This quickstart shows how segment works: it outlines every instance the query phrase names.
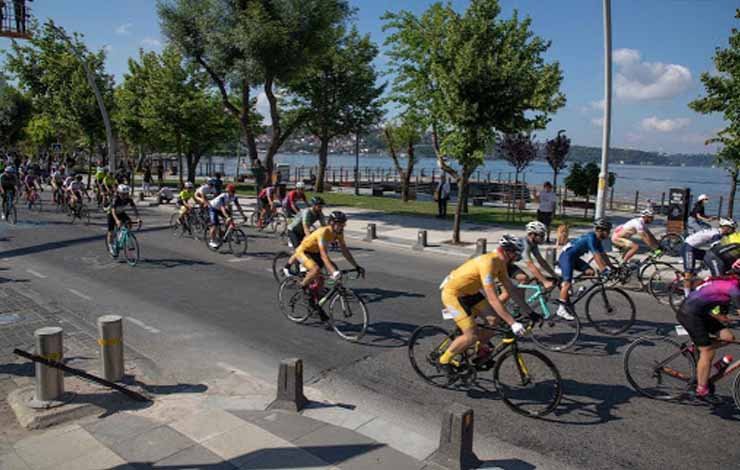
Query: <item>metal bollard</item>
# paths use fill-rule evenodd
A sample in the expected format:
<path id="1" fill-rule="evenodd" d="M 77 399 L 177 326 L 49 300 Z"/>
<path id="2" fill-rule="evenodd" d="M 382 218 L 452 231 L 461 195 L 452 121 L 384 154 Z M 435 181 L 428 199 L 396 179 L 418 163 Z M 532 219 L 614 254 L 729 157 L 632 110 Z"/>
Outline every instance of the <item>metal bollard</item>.
<path id="1" fill-rule="evenodd" d="M 418 232 L 416 244 L 413 247 L 414 250 L 422 250 L 426 247 L 428 246 L 427 241 L 427 231 L 425 230 L 419 230 Z"/>
<path id="2" fill-rule="evenodd" d="M 476 242 L 476 249 L 475 256 L 477 256 L 488 253 L 487 252 L 487 239 L 483 238 L 479 238 Z"/>
<path id="3" fill-rule="evenodd" d="M 64 373 L 59 369 L 47 366 L 37 362 L 35 365 L 35 373 L 36 379 L 35 386 L 34 401 L 43 407 L 44 404 L 59 399 L 64 392 Z M 36 355 L 52 361 L 61 362 L 63 357 L 63 329 L 60 327 L 45 327 L 36 330 L 34 333 L 36 350 Z"/>
<path id="4" fill-rule="evenodd" d="M 555 266 L 556 258 L 556 252 L 555 248 L 548 248 L 546 249 L 545 250 L 545 259 L 550 266 L 553 267 Z"/>
<path id="5" fill-rule="evenodd" d="M 367 226 L 367 230 L 366 235 L 364 238 L 365 241 L 371 241 L 377 238 L 376 231 L 376 224 L 374 223 L 369 223 Z"/>
<path id="6" fill-rule="evenodd" d="M 297 358 L 292 358 L 281 361 L 279 369 L 277 395 L 276 400 L 269 405 L 267 409 L 277 409 L 297 412 L 304 408 L 308 401 L 303 392 L 303 369 L 302 360 Z"/>
<path id="7" fill-rule="evenodd" d="M 429 462 L 439 465 L 444 468 L 458 470 L 477 468 L 481 463 L 473 451 L 474 411 L 458 403 L 453 403 L 445 412 L 442 418 L 442 424 L 439 445 L 436 451 L 428 458 Z"/>
<path id="8" fill-rule="evenodd" d="M 106 315 L 98 318 L 97 323 L 99 336 L 98 343 L 100 347 L 100 355 L 102 366 L 103 377 L 107 380 L 114 382 L 122 380 L 124 375 L 123 334 L 122 317 L 115 315 Z"/>

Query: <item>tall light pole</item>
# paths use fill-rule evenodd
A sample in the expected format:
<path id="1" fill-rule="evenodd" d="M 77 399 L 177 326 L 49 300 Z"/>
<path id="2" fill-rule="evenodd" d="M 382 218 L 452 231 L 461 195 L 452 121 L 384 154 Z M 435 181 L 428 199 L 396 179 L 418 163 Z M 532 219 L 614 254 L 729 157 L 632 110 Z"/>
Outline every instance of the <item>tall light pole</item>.
<path id="1" fill-rule="evenodd" d="M 611 111 L 612 97 L 612 53 L 611 30 L 611 0 L 603 0 L 604 36 L 605 82 L 604 112 L 603 119 L 601 169 L 599 175 L 595 215 L 596 218 L 604 217 L 606 206 L 606 195 L 608 172 L 608 162 L 610 139 Z"/>

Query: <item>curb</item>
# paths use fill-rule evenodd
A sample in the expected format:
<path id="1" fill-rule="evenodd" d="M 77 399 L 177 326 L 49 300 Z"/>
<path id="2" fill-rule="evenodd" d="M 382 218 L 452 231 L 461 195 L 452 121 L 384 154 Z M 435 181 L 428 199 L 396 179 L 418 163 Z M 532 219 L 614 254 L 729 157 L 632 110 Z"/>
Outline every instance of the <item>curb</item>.
<path id="1" fill-rule="evenodd" d="M 30 386 L 14 390 L 8 394 L 7 401 L 14 413 L 20 425 L 24 428 L 30 430 L 42 429 L 79 419 L 99 412 L 103 412 L 103 409 L 92 403 L 77 403 L 74 401 L 77 395 L 73 393 L 67 393 L 69 400 L 59 406 L 43 410 L 35 410 L 26 405 L 33 398 L 35 386 Z"/>

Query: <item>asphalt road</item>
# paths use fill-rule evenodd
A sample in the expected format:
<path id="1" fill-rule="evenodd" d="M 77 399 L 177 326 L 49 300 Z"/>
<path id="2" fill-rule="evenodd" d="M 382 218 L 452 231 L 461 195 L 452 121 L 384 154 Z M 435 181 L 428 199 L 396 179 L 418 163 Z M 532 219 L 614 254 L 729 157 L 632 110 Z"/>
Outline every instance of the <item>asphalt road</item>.
<path id="1" fill-rule="evenodd" d="M 442 323 L 437 286 L 442 278 L 463 259 L 349 240 L 357 259 L 368 271 L 367 279 L 353 284 L 368 304 L 372 326 L 361 344 L 350 344 L 316 324 L 295 325 L 277 311 L 277 286 L 270 271 L 272 253 L 281 248 L 277 239 L 251 231 L 247 257 L 210 253 L 201 242 L 173 237 L 165 227 L 170 213 L 158 208 L 143 208 L 145 227 L 137 234 L 142 250 L 142 262 L 135 269 L 111 260 L 104 248 L 104 219 L 99 213 L 92 226 L 70 225 L 67 215 L 47 211 L 39 215 L 20 210 L 18 226 L 0 225 L 0 263 L 11 269 L 2 273 L 8 279 L 25 280 L 32 289 L 74 310 L 92 323 L 99 314 L 114 313 L 126 316 L 126 342 L 155 361 L 161 373 L 181 382 L 197 383 L 240 369 L 273 380 L 276 362 L 285 357 L 303 357 L 308 382 L 330 394 L 355 393 L 362 396 L 345 396 L 345 401 L 371 400 L 390 414 L 413 416 L 419 422 L 436 426 L 438 412 L 454 400 L 470 406 L 476 410 L 476 432 L 586 468 L 737 468 L 740 455 L 734 444 L 740 413 L 730 401 L 714 409 L 702 404 L 657 402 L 637 396 L 624 379 L 621 353 L 632 338 L 674 323 L 671 311 L 644 294 L 632 294 L 638 309 L 638 323 L 625 337 L 605 337 L 586 324 L 579 344 L 571 353 L 549 353 L 564 378 L 565 395 L 557 411 L 544 419 L 528 419 L 512 413 L 491 391 L 484 389 L 466 392 L 435 389 L 418 379 L 408 363 L 406 338 L 420 324 Z M 728 396 L 730 381 L 720 387 L 720 393 Z"/>

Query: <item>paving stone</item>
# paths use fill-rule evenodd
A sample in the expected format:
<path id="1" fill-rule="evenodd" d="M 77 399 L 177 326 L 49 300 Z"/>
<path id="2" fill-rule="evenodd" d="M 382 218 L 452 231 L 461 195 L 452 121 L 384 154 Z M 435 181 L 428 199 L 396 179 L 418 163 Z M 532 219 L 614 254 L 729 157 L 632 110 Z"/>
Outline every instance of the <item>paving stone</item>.
<path id="1" fill-rule="evenodd" d="M 18 455 L 34 469 L 44 469 L 55 465 L 61 462 L 66 462 L 105 448 L 86 430 L 79 428 L 63 433 L 47 433 L 41 436 L 22 440 L 14 446 Z"/>
<path id="2" fill-rule="evenodd" d="M 209 470 L 233 470 L 236 468 L 230 463 L 226 462 L 217 455 L 200 445 L 194 445 L 156 463 L 153 467 L 194 470 L 200 469 Z"/>
<path id="3" fill-rule="evenodd" d="M 83 427 L 102 443 L 109 446 L 158 427 L 162 424 L 150 419 L 124 412 L 120 412 L 102 419 L 85 424 Z"/>
<path id="4" fill-rule="evenodd" d="M 307 408 L 302 411 L 302 415 L 321 421 L 345 428 L 354 430 L 375 418 L 374 416 L 353 410 L 347 409 L 340 406 L 331 406 L 319 405 L 311 403 Z"/>
<path id="5" fill-rule="evenodd" d="M 424 460 L 435 451 L 438 445 L 438 439 L 431 439 L 427 436 L 423 436 L 414 432 L 389 423 L 379 418 L 376 418 L 361 426 L 354 431 L 378 441 L 386 443 L 391 447 L 415 458 L 419 460 Z"/>
<path id="6" fill-rule="evenodd" d="M 290 448 L 294 447 L 288 442 L 250 423 L 245 423 L 241 426 L 231 430 L 203 442 L 202 445 L 221 457 L 225 460 L 231 461 L 245 456 L 258 450 L 270 448 Z"/>
<path id="7" fill-rule="evenodd" d="M 262 449 L 243 456 L 233 461 L 240 469 L 258 470 L 262 469 L 279 470 L 322 470 L 330 468 L 329 464 L 302 449 L 293 447 L 287 448 L 274 448 Z"/>
<path id="8" fill-rule="evenodd" d="M 234 410 L 229 412 L 239 417 L 255 424 L 273 434 L 281 438 L 291 442 L 328 424 L 309 418 L 295 413 L 275 411 L 254 411 Z"/>
<path id="9" fill-rule="evenodd" d="M 213 409 L 201 412 L 181 419 L 170 424 L 172 428 L 194 441 L 199 443 L 214 437 L 225 432 L 242 426 L 245 422 L 241 419 L 232 414 L 222 410 Z"/>
<path id="10" fill-rule="evenodd" d="M 0 470 L 32 470 L 15 452 L 11 452 L 6 454 L 0 455 Z"/>
<path id="11" fill-rule="evenodd" d="M 106 470 L 114 468 L 117 470 L 121 470 L 126 463 L 123 459 L 108 448 L 103 448 L 70 461 L 57 463 L 52 465 L 48 470 Z"/>
<path id="12" fill-rule="evenodd" d="M 128 439 L 111 445 L 111 449 L 128 462 L 155 462 L 161 460 L 193 445 L 194 442 L 167 426 L 160 426 Z"/>

